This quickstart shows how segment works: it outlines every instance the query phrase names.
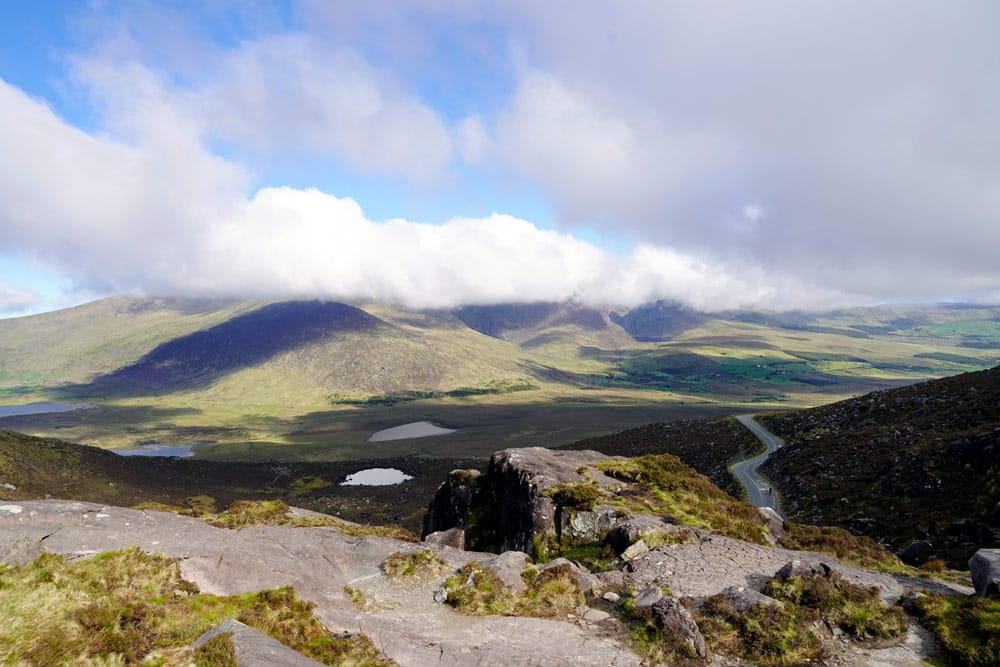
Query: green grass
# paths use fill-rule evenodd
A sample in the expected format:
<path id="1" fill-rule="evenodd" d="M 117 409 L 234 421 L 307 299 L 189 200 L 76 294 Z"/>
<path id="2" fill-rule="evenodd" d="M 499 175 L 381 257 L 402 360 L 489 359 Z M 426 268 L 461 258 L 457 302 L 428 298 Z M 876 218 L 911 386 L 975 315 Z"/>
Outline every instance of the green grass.
<path id="1" fill-rule="evenodd" d="M 198 657 L 224 666 L 228 650 L 220 640 L 197 656 L 187 647 L 194 639 L 228 618 L 235 618 L 324 664 L 391 665 L 363 634 L 345 638 L 331 636 L 313 614 L 313 604 L 301 600 L 293 589 L 281 588 L 233 596 L 218 596 L 199 593 L 196 586 L 181 579 L 178 561 L 130 548 L 120 551 L 103 553 L 92 559 L 71 562 L 55 555 L 44 555 L 24 566 L 0 565 L 0 661 L 10 665 L 25 659 L 30 664 L 65 664 L 92 661 L 115 664 L 147 662 L 164 665 L 186 665 Z"/>
<path id="2" fill-rule="evenodd" d="M 780 542 L 786 549 L 815 551 L 832 555 L 846 563 L 890 573 L 917 575 L 918 571 L 903 564 L 898 557 L 876 541 L 864 536 L 857 536 L 842 528 L 827 526 L 822 527 L 785 521 L 784 525 L 785 535 Z"/>
<path id="3" fill-rule="evenodd" d="M 329 527 L 349 536 L 372 536 L 389 537 L 411 542 L 419 542 L 419 538 L 408 530 L 398 526 L 374 526 L 349 523 L 332 516 L 322 515 L 292 516 L 289 506 L 280 500 L 262 500 L 260 501 L 237 501 L 231 504 L 227 510 L 218 514 L 207 514 L 201 517 L 214 525 L 230 528 L 241 528 L 257 525 L 281 525 L 297 527 Z"/>
<path id="4" fill-rule="evenodd" d="M 1000 664 L 1000 598 L 991 598 L 950 596 L 928 593 L 914 599 L 913 609 L 920 619 L 934 634 L 954 664 L 967 665 L 971 667 L 985 667 Z"/>
<path id="5" fill-rule="evenodd" d="M 761 544 L 765 543 L 766 525 L 757 509 L 741 501 L 737 501 L 714 485 L 708 478 L 694 471 L 671 454 L 641 456 L 627 460 L 611 460 L 598 463 L 595 467 L 612 477 L 637 485 L 639 489 L 637 493 L 621 494 L 601 499 L 603 504 L 617 505 L 630 512 L 638 514 L 655 514 L 671 517 L 678 522 L 691 527 L 704 528 L 738 539 Z"/>
<path id="6" fill-rule="evenodd" d="M 541 571 L 531 568 L 524 570 L 521 575 L 527 586 L 526 590 L 515 593 L 500 580 L 494 571 L 481 565 L 476 561 L 471 561 L 446 581 L 446 603 L 462 613 L 473 615 L 511 615 L 544 618 L 563 618 L 584 603 L 584 596 L 575 581 L 569 565 L 561 565 Z"/>
<path id="7" fill-rule="evenodd" d="M 844 581 L 836 572 L 828 576 L 813 574 L 784 581 L 774 578 L 765 583 L 761 592 L 783 603 L 779 605 L 762 605 L 745 612 L 739 613 L 723 593 L 706 598 L 702 612 L 697 621 L 712 651 L 726 656 L 737 657 L 757 665 L 794 665 L 821 662 L 828 653 L 819 634 L 825 628 L 839 628 L 845 636 L 857 641 L 896 639 L 905 633 L 906 623 L 902 610 L 897 607 L 888 607 L 879 599 L 878 588 L 866 588 Z"/>
<path id="8" fill-rule="evenodd" d="M 408 554 L 396 552 L 387 557 L 382 565 L 383 571 L 392 579 L 416 579 L 420 580 L 429 579 L 439 576 L 452 568 L 449 564 L 435 554 L 429 548 Z"/>

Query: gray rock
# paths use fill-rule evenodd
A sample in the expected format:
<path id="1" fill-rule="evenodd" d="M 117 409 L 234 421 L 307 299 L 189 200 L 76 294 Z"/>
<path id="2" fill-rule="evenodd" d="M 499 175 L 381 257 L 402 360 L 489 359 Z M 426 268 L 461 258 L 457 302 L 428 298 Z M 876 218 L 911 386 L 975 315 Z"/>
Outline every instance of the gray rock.
<path id="1" fill-rule="evenodd" d="M 649 548 L 643 540 L 639 539 L 623 551 L 620 556 L 623 560 L 628 561 L 649 550 Z"/>
<path id="2" fill-rule="evenodd" d="M 613 603 L 617 603 L 620 599 L 620 595 L 612 591 L 607 591 L 602 595 L 602 599 L 608 602 Z"/>
<path id="3" fill-rule="evenodd" d="M 724 595 L 730 600 L 738 612 L 746 612 L 757 607 L 765 605 L 771 605 L 782 606 L 781 602 L 775 599 L 765 595 L 753 589 L 742 586 L 732 586 L 727 588 L 723 591 Z"/>
<path id="4" fill-rule="evenodd" d="M 781 516 L 771 507 L 757 507 L 759 513 L 764 517 L 767 522 L 771 543 L 776 544 L 785 537 L 784 522 Z"/>
<path id="5" fill-rule="evenodd" d="M 1000 596 L 1000 549 L 980 549 L 969 559 L 969 565 L 974 587 L 977 594 L 983 597 L 992 596 Z"/>
<path id="6" fill-rule="evenodd" d="M 934 556 L 935 552 L 933 545 L 929 541 L 923 540 L 915 540 L 900 552 L 899 556 L 902 561 L 908 565 L 917 566 L 923 565 Z"/>
<path id="7" fill-rule="evenodd" d="M 128 509 L 88 503 L 50 500 L 0 503 L 0 512 L 0 542 L 24 534 L 43 541 L 46 551 L 76 558 L 130 546 L 180 559 L 181 574 L 205 593 L 220 595 L 242 594 L 282 586 L 293 586 L 304 600 L 314 603 L 317 617 L 332 633 L 365 633 L 384 654 L 402 667 L 486 665 L 572 664 L 579 667 L 638 666 L 639 658 L 618 640 L 596 633 L 595 626 L 579 625 L 560 620 L 500 616 L 478 617 L 464 616 L 432 600 L 439 580 L 420 584 L 391 582 L 380 573 L 380 564 L 391 554 L 421 547 L 389 538 L 347 536 L 332 528 L 295 528 L 284 526 L 257 526 L 236 530 L 216 528 L 199 519 L 160 512 Z M 425 545 L 457 569 L 471 560 L 485 560 L 493 555 Z M 358 610 L 344 590 L 345 585 L 359 590 L 374 604 L 367 610 Z"/>
<path id="8" fill-rule="evenodd" d="M 604 542 L 610 546 L 616 554 L 621 554 L 642 535 L 657 530 L 677 530 L 673 526 L 665 523 L 660 516 L 635 515 L 620 518 L 606 536 Z"/>
<path id="9" fill-rule="evenodd" d="M 635 603 L 637 608 L 650 607 L 663 598 L 663 592 L 661 588 L 656 586 L 649 586 L 638 593 L 635 598 Z"/>
<path id="10" fill-rule="evenodd" d="M 672 636 L 679 641 L 688 645 L 698 657 L 705 657 L 707 653 L 707 647 L 703 636 L 690 613 L 677 599 L 669 596 L 661 599 L 652 606 L 652 612 L 654 620 L 664 635 Z"/>
<path id="11" fill-rule="evenodd" d="M 531 551 L 534 535 L 559 534 L 564 524 L 569 524 L 573 511 L 569 508 L 560 508 L 549 498 L 543 495 L 546 490 L 563 483 L 585 481 L 585 477 L 578 472 L 582 468 L 611 458 L 599 452 L 584 450 L 552 450 L 536 447 L 503 450 L 492 455 L 486 474 L 491 492 L 491 504 L 494 509 L 492 529 L 501 549 Z M 603 485 L 620 485 L 620 483 L 589 467 L 590 478 Z"/>
<path id="12" fill-rule="evenodd" d="M 589 609 L 583 616 L 584 620 L 591 622 L 601 622 L 610 618 L 610 614 L 601 610 Z"/>
<path id="13" fill-rule="evenodd" d="M 201 636 L 190 645 L 197 648 L 216 636 L 231 632 L 231 640 L 235 648 L 236 662 L 241 667 L 313 667 L 323 664 L 308 658 L 286 646 L 280 642 L 234 619 L 230 618 Z"/>
<path id="14" fill-rule="evenodd" d="M 515 551 L 508 551 L 494 557 L 480 561 L 481 565 L 494 571 L 498 577 L 502 581 L 514 592 L 518 592 L 528 588 L 520 575 L 531 563 L 530 559 L 526 553 Z"/>
<path id="15" fill-rule="evenodd" d="M 41 540 L 23 534 L 0 539 L 0 562 L 21 565 L 27 564 L 43 553 Z"/>
<path id="16" fill-rule="evenodd" d="M 776 572 L 775 576 L 784 580 L 794 577 L 799 577 L 811 574 L 819 574 L 823 576 L 829 576 L 833 570 L 830 566 L 823 562 L 810 563 L 798 559 L 794 559 L 789 561 Z"/>
<path id="17" fill-rule="evenodd" d="M 474 510 L 484 502 L 485 489 L 481 473 L 477 470 L 454 470 L 439 487 L 424 518 L 422 534 L 426 536 L 432 533 L 446 531 L 452 528 L 469 524 Z"/>
<path id="18" fill-rule="evenodd" d="M 465 550 L 467 542 L 467 534 L 471 531 L 471 527 L 462 526 L 448 529 L 444 531 L 439 531 L 428 534 L 422 539 L 425 543 L 443 546 L 447 546 L 458 549 Z"/>

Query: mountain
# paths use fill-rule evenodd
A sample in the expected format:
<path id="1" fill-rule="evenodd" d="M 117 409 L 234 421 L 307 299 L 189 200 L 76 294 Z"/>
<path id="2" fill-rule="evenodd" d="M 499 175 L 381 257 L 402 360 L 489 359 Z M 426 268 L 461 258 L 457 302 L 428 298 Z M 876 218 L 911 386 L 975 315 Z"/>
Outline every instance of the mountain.
<path id="1" fill-rule="evenodd" d="M 899 551 L 915 539 L 930 542 L 929 552 L 955 563 L 965 562 L 977 546 L 1000 546 L 1000 367 L 873 393 L 805 411 L 771 416 L 764 420 L 769 429 L 784 438 L 786 444 L 761 468 L 780 490 L 789 519 L 811 523 L 840 525 L 885 541 Z"/>
<path id="2" fill-rule="evenodd" d="M 109 447 L 147 442 L 215 441 L 198 456 L 248 459 L 304 457 L 333 459 L 420 451 L 435 456 L 483 455 L 526 439 L 552 447 L 650 422 L 770 409 L 809 407 L 869 391 L 991 366 L 1000 361 L 1000 307 L 901 307 L 857 309 L 827 313 L 695 312 L 667 302 L 626 310 L 561 303 L 504 304 L 417 311 L 385 303 L 340 303 L 311 300 L 273 302 L 164 298 L 113 297 L 72 309 L 0 321 L 0 404 L 52 402 L 93 404 L 95 409 L 52 416 L 3 418 L 4 427 Z M 460 429 L 449 441 L 396 443 L 373 448 L 366 441 L 373 431 L 421 419 Z"/>

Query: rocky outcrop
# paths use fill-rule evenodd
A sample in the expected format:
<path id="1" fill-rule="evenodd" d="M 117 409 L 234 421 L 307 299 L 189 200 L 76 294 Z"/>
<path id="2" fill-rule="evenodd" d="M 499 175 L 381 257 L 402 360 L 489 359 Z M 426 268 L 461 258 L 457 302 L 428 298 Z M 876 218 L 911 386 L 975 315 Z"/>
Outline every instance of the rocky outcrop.
<path id="1" fill-rule="evenodd" d="M 980 549 L 970 558 L 969 563 L 972 578 L 976 593 L 981 596 L 1000 596 L 1000 549 Z"/>
<path id="2" fill-rule="evenodd" d="M 687 645 L 692 652 L 699 657 L 705 658 L 707 651 L 705 640 L 698 626 L 688 610 L 675 597 L 665 596 L 651 606 L 654 621 L 665 636 L 674 638 L 678 643 Z"/>
<path id="3" fill-rule="evenodd" d="M 424 518 L 422 533 L 424 537 L 436 532 L 443 532 L 458 527 L 463 527 L 472 523 L 475 510 L 486 507 L 484 495 L 484 480 L 479 470 L 467 469 L 452 471 L 438 489 Z"/>
<path id="4" fill-rule="evenodd" d="M 424 537 L 461 527 L 467 548 L 533 552 L 535 537 L 549 535 L 576 542 L 601 540 L 620 520 L 615 508 L 583 508 L 560 503 L 545 493 L 562 484 L 593 482 L 600 485 L 621 487 L 621 483 L 592 468 L 593 464 L 609 459 L 606 455 L 594 451 L 552 450 L 536 447 L 503 450 L 494 454 L 484 475 L 468 470 L 454 471 L 439 489 L 429 508 L 424 525 Z M 439 541 L 446 538 L 438 535 L 429 541 Z"/>

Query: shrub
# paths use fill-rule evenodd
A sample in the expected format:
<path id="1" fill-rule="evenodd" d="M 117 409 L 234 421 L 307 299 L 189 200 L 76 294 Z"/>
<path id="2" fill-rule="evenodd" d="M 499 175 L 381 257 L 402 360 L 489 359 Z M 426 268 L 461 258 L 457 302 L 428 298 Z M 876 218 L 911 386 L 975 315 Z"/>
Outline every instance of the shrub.
<path id="1" fill-rule="evenodd" d="M 592 511 L 602 494 L 601 488 L 595 481 L 568 482 L 559 484 L 544 491 L 542 495 L 550 498 L 558 505 L 585 511 Z"/>
<path id="2" fill-rule="evenodd" d="M 429 549 L 424 549 L 410 554 L 394 553 L 387 557 L 382 566 L 385 573 L 392 578 L 416 578 L 423 579 L 435 577 L 450 569 L 449 564 L 435 554 Z"/>
<path id="3" fill-rule="evenodd" d="M 932 631 L 954 663 L 976 667 L 983 667 L 1000 664 L 1000 599 L 992 598 L 949 596 L 929 593 L 917 597 L 913 604 L 913 610 L 924 625 Z"/>
<path id="4" fill-rule="evenodd" d="M 540 571 L 530 567 L 521 574 L 528 588 L 515 594 L 492 570 L 473 560 L 446 581 L 447 603 L 463 613 L 474 615 L 513 615 L 543 618 L 563 617 L 584 603 L 584 596 L 573 578 L 571 566 L 565 565 L 559 566 Z"/>

